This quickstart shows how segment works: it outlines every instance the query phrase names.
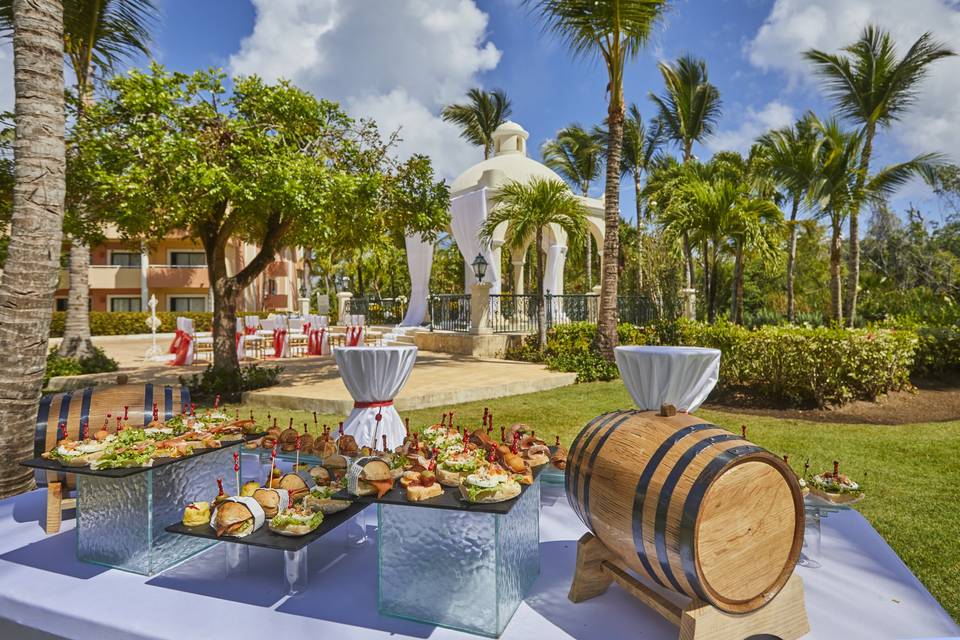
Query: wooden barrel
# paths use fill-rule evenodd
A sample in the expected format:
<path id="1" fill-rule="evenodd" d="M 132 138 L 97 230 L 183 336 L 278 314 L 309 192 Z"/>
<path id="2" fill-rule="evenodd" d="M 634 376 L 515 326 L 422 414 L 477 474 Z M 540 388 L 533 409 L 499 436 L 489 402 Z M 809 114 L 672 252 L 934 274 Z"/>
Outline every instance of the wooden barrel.
<path id="1" fill-rule="evenodd" d="M 685 413 L 666 418 L 650 411 L 621 411 L 598 416 L 579 433 L 570 448 L 565 478 L 569 503 L 587 527 L 630 568 L 655 583 L 735 614 L 757 610 L 776 595 L 791 576 L 802 547 L 804 520 L 802 494 L 795 474 L 781 458 L 719 427 Z"/>
<path id="2" fill-rule="evenodd" d="M 57 432 L 61 423 L 66 425 L 68 439 L 80 439 L 81 423 L 86 422 L 91 436 L 102 426 L 107 415 L 123 416 L 124 406 L 128 407 L 128 423 L 133 426 L 147 425 L 152 419 L 153 405 L 156 401 L 161 421 L 179 414 L 183 406 L 190 404 L 190 394 L 186 387 L 146 383 L 92 387 L 43 396 L 40 403 L 35 427 L 35 456 L 53 448 L 58 438 Z M 73 486 L 73 474 L 66 474 L 67 478 L 59 477 L 61 481 L 69 478 L 69 485 Z M 111 420 L 108 430 L 113 433 L 116 428 L 115 420 Z M 56 474 L 47 474 L 47 481 L 56 481 Z"/>

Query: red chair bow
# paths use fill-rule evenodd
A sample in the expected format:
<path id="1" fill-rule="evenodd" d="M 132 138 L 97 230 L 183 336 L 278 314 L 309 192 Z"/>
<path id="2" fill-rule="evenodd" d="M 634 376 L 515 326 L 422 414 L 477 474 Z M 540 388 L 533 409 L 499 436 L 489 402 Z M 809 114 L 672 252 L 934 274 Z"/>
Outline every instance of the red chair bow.
<path id="1" fill-rule="evenodd" d="M 190 353 L 190 344 L 192 339 L 190 335 L 184 331 L 178 330 L 178 335 L 175 339 L 178 343 L 175 357 L 171 364 L 175 366 L 180 366 L 188 364 L 187 359 Z"/>
<path id="2" fill-rule="evenodd" d="M 287 332 L 285 329 L 273 329 L 273 336 L 274 358 L 282 358 Z"/>
<path id="3" fill-rule="evenodd" d="M 173 339 L 167 353 L 177 353 L 181 346 L 181 344 L 187 335 L 186 332 L 177 327 L 174 339 Z"/>

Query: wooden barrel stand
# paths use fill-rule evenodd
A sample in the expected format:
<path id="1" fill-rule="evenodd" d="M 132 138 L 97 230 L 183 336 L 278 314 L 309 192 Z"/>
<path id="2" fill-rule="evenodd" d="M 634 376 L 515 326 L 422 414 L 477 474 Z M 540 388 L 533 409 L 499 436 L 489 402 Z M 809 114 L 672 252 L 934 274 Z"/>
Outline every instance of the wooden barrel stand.
<path id="1" fill-rule="evenodd" d="M 763 607 L 749 613 L 733 614 L 722 611 L 711 605 L 694 598 L 685 606 L 681 607 L 632 575 L 602 542 L 590 533 L 586 533 L 579 539 L 574 577 L 568 597 L 575 604 L 603 594 L 614 581 L 632 596 L 679 628 L 678 640 L 741 640 L 757 635 L 769 634 L 784 640 L 797 640 L 810 631 L 804 603 L 803 584 L 799 576 L 793 575 L 780 592 Z"/>

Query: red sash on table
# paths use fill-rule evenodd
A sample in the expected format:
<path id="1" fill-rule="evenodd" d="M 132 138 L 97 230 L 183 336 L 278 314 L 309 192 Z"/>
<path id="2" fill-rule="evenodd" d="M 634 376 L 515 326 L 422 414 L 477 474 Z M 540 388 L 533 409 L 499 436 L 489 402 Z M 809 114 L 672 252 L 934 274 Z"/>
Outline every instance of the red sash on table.
<path id="1" fill-rule="evenodd" d="M 177 353 L 180 348 L 181 344 L 183 340 L 187 335 L 183 330 L 178 328 L 168 350 L 168 353 Z"/>
<path id="2" fill-rule="evenodd" d="M 182 331 L 178 331 L 179 335 L 178 336 L 179 340 L 174 360 L 170 364 L 174 366 L 180 366 L 188 364 L 187 360 L 190 350 L 190 346 L 192 339 L 188 333 Z"/>
<path id="3" fill-rule="evenodd" d="M 376 422 L 380 422 L 382 419 L 382 408 L 385 407 L 393 406 L 393 400 L 387 400 L 383 401 L 367 401 L 363 402 L 359 401 L 354 401 L 354 409 L 378 408 L 378 411 L 375 417 Z"/>

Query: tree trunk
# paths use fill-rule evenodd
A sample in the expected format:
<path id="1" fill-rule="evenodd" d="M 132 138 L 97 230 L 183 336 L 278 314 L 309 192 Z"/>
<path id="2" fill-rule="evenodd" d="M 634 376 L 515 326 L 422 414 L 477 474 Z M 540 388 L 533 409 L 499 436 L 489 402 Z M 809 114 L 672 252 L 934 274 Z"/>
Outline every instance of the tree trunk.
<path id="1" fill-rule="evenodd" d="M 614 358 L 614 349 L 617 345 L 618 301 L 619 233 L 619 209 L 620 169 L 624 115 L 622 95 L 617 96 L 611 95 L 608 117 L 608 136 L 605 193 L 605 226 L 601 288 L 599 304 L 598 335 L 598 347 L 603 357 L 612 362 Z"/>
<path id="2" fill-rule="evenodd" d="M 541 227 L 538 227 L 536 233 L 537 276 L 537 288 L 538 300 L 537 321 L 538 337 L 540 348 L 545 350 L 547 341 L 546 334 L 546 316 L 544 286 L 544 270 L 542 244 L 543 244 L 543 232 Z"/>
<path id="3" fill-rule="evenodd" d="M 856 320 L 856 310 L 858 295 L 860 267 L 859 220 L 860 202 L 858 198 L 850 208 L 849 215 L 849 245 L 847 295 L 845 307 L 846 326 L 853 327 Z M 856 181 L 855 193 L 858 195 L 862 193 L 869 170 L 869 166 L 876 126 L 872 123 L 867 123 L 864 144 L 861 157 L 860 172 Z"/>
<path id="4" fill-rule="evenodd" d="M 213 297 L 213 317 L 212 322 L 213 344 L 213 369 L 235 372 L 239 370 L 239 362 L 235 343 L 237 300 L 238 287 L 235 278 L 227 276 L 226 259 L 226 240 L 215 235 L 205 239 L 204 244 L 207 257 L 207 269 Z"/>
<path id="5" fill-rule="evenodd" d="M 89 316 L 89 275 L 90 253 L 89 248 L 78 239 L 72 241 L 69 253 L 69 276 L 68 309 L 64 329 L 64 336 L 58 351 L 60 356 L 78 358 L 84 358 L 92 353 L 93 347 L 90 335 Z"/>
<path id="6" fill-rule="evenodd" d="M 34 485 L 32 470 L 19 466 L 18 462 L 33 455 L 35 425 L 45 365 L 54 290 L 58 279 L 65 192 L 64 106 L 62 4 L 57 0 L 13 0 L 13 35 L 16 133 L 13 202 L 8 253 L 0 283 L 0 397 L 0 498 L 30 490 Z"/>
<path id="7" fill-rule="evenodd" d="M 707 322 L 713 324 L 715 317 L 715 312 L 710 294 L 712 278 L 716 275 L 712 271 L 709 259 L 709 241 L 704 240 L 702 248 L 703 268 L 703 280 L 702 284 L 707 310 Z"/>
<path id="8" fill-rule="evenodd" d="M 796 222 L 800 199 L 799 193 L 794 195 L 789 223 L 790 229 L 788 248 L 786 282 L 786 299 L 787 307 L 786 312 L 788 322 L 793 323 L 796 317 L 794 289 L 794 274 L 796 258 L 797 242 L 798 230 Z"/>
<path id="9" fill-rule="evenodd" d="M 739 325 L 743 325 L 744 305 L 744 301 L 743 297 L 744 289 L 744 249 L 742 240 L 737 243 L 735 260 L 734 279 L 733 312 L 731 315 L 735 323 Z"/>
<path id="10" fill-rule="evenodd" d="M 710 261 L 710 268 L 709 289 L 708 293 L 709 301 L 709 308 L 708 310 L 709 316 L 708 322 L 712 324 L 716 321 L 716 313 L 717 283 L 718 279 L 717 268 L 717 246 L 715 241 L 711 249 L 709 244 L 705 244 L 705 252 L 711 254 Z"/>
<path id="11" fill-rule="evenodd" d="M 695 276 L 695 268 L 692 247 L 689 238 L 689 233 L 685 230 L 682 237 L 685 266 L 685 288 L 692 289 Z M 684 141 L 684 164 L 686 165 L 692 158 L 692 141 Z M 703 293 L 706 295 L 706 288 Z"/>
<path id="12" fill-rule="evenodd" d="M 637 227 L 638 238 L 637 243 L 637 289 L 638 295 L 642 295 L 644 288 L 643 263 L 643 249 L 645 226 L 643 221 L 641 199 L 641 192 L 640 171 L 633 172 L 635 192 Z"/>
<path id="13" fill-rule="evenodd" d="M 843 320 L 842 297 L 841 264 L 841 221 L 838 215 L 832 215 L 831 228 L 832 230 L 830 248 L 830 272 L 831 310 L 832 318 L 837 324 L 842 324 Z"/>

